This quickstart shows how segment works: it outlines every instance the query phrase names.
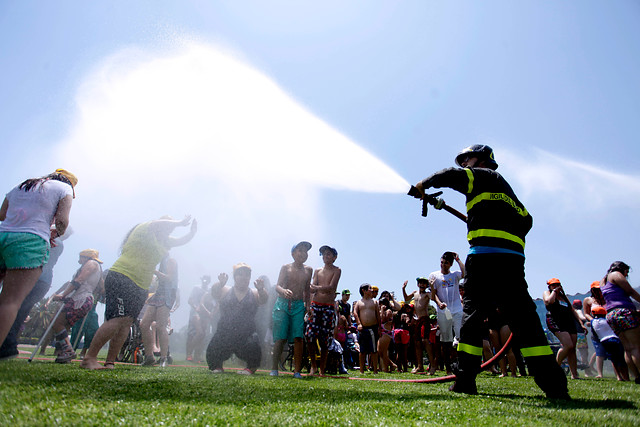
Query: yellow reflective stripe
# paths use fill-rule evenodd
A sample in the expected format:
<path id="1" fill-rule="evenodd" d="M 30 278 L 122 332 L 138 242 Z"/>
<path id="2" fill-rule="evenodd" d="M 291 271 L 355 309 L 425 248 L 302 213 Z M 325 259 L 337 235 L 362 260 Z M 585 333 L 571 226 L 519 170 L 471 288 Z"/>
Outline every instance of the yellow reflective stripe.
<path id="1" fill-rule="evenodd" d="M 520 350 L 523 356 L 523 357 L 542 356 L 553 355 L 553 352 L 550 346 L 546 345 L 544 346 L 533 347 L 525 348 L 521 348 Z"/>
<path id="2" fill-rule="evenodd" d="M 525 242 L 520 238 L 510 233 L 504 232 L 506 231 L 487 229 L 481 229 L 475 230 L 469 232 L 467 237 L 470 242 L 473 238 L 482 237 L 487 237 L 498 238 L 508 240 L 520 245 L 524 251 Z"/>
<path id="3" fill-rule="evenodd" d="M 461 351 L 476 356 L 482 356 L 482 354 L 483 348 L 474 346 L 460 342 L 461 343 L 458 343 L 457 351 Z"/>
<path id="4" fill-rule="evenodd" d="M 477 203 L 488 200 L 491 201 L 504 201 L 510 205 L 523 217 L 528 215 L 527 210 L 518 206 L 513 199 L 503 193 L 482 193 L 480 194 L 466 204 L 467 211 L 471 210 Z"/>
<path id="5" fill-rule="evenodd" d="M 474 183 L 474 176 L 472 172 L 469 168 L 465 168 L 465 170 L 467 174 L 469 182 L 468 186 L 468 190 L 467 193 L 469 194 L 472 192 Z"/>

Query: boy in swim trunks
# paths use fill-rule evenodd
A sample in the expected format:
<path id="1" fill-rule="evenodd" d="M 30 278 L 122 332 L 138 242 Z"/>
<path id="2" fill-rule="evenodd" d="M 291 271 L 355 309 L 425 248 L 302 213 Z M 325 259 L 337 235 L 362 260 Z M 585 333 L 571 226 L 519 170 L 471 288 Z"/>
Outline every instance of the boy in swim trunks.
<path id="1" fill-rule="evenodd" d="M 406 292 L 406 287 L 409 281 L 405 281 L 402 286 L 403 295 L 405 299 L 405 303 L 409 303 L 413 300 L 415 312 L 415 317 L 412 322 L 413 328 L 413 336 L 415 340 L 416 358 L 416 365 L 412 371 L 413 374 L 424 372 L 423 359 L 423 349 L 426 349 L 430 366 L 429 375 L 435 374 L 435 369 L 434 358 L 432 346 L 429 340 L 430 326 L 431 322 L 428 309 L 431 298 L 431 294 L 428 279 L 424 277 L 420 277 L 415 280 L 417 280 L 418 290 L 408 294 Z"/>
<path id="2" fill-rule="evenodd" d="M 304 315 L 309 306 L 310 296 L 310 286 L 313 270 L 310 266 L 303 265 L 308 257 L 308 252 L 312 245 L 308 242 L 304 241 L 295 245 L 290 252 L 295 262 L 282 266 L 275 289 L 278 296 L 272 312 L 273 326 L 273 338 L 274 342 L 272 370 L 270 376 L 278 376 L 278 368 L 282 351 L 285 341 L 294 342 L 294 378 L 301 378 L 303 347 Z"/>
<path id="3" fill-rule="evenodd" d="M 356 320 L 358 333 L 358 338 L 360 345 L 359 366 L 361 375 L 364 372 L 366 357 L 369 353 L 371 356 L 371 364 L 375 375 L 378 373 L 378 358 L 377 347 L 379 335 L 379 330 L 381 326 L 380 309 L 377 301 L 373 299 L 373 290 L 371 284 L 365 283 L 360 286 L 360 293 L 363 298 L 354 304 L 354 315 Z"/>
<path id="4" fill-rule="evenodd" d="M 309 287 L 312 295 L 310 307 L 308 313 L 308 320 L 305 332 L 305 336 L 309 344 L 309 353 L 311 360 L 311 375 L 315 375 L 318 371 L 316 356 L 317 348 L 316 339 L 321 349 L 319 374 L 324 376 L 328 352 L 328 347 L 333 340 L 335 311 L 335 296 L 337 287 L 341 274 L 341 269 L 334 265 L 337 255 L 337 250 L 326 245 L 321 247 L 319 251 L 324 263 L 323 267 L 315 271 L 313 278 L 313 284 Z"/>

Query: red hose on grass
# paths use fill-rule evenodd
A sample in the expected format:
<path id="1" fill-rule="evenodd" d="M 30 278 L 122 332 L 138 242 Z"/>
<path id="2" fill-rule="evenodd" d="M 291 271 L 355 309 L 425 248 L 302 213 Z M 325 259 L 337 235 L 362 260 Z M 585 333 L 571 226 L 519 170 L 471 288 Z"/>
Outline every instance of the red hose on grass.
<path id="1" fill-rule="evenodd" d="M 441 383 L 453 381 L 456 379 L 455 375 L 448 375 L 440 377 L 413 380 L 407 379 L 391 379 L 373 378 L 351 377 L 347 379 L 356 380 L 372 381 L 395 382 L 427 383 Z M 501 349 L 490 359 L 481 365 L 481 369 L 483 370 L 490 366 L 507 351 L 513 338 L 513 334 L 511 334 L 502 349 Z M 335 377 L 338 378 L 345 378 L 343 377 Z"/>

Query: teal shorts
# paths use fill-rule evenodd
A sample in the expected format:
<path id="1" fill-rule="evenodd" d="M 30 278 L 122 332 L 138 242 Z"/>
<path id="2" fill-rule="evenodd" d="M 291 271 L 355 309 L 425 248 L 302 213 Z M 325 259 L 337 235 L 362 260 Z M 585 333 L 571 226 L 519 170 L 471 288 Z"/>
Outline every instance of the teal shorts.
<path id="1" fill-rule="evenodd" d="M 9 269 L 32 269 L 40 267 L 47 263 L 49 256 L 49 243 L 39 236 L 31 233 L 0 232 L 0 270 Z"/>
<path id="2" fill-rule="evenodd" d="M 272 314 L 273 324 L 273 341 L 286 340 L 293 342 L 294 338 L 303 338 L 304 326 L 305 305 L 303 300 L 290 300 L 282 298 L 277 298 Z"/>

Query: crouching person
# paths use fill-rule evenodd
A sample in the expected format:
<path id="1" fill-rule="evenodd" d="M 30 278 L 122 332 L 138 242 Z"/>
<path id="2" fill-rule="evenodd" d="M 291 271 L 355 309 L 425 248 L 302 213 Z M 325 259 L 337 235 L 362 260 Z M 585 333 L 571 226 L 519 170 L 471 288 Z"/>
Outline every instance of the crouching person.
<path id="1" fill-rule="evenodd" d="M 255 372 L 261 362 L 261 348 L 256 329 L 255 316 L 259 305 L 265 304 L 268 299 L 262 279 L 255 280 L 255 290 L 249 288 L 251 277 L 251 269 L 247 264 L 241 263 L 233 267 L 234 286 L 230 287 L 225 286 L 229 276 L 222 272 L 218 277 L 218 282 L 213 285 L 211 289 L 212 297 L 218 302 L 220 309 L 220 319 L 217 330 L 209 343 L 206 353 L 206 357 L 209 369 L 214 373 L 223 373 L 223 362 L 233 354 L 246 362 L 248 368 L 238 371 L 239 374 L 251 375 Z"/>
<path id="2" fill-rule="evenodd" d="M 78 320 L 82 320 L 92 308 L 94 303 L 93 293 L 102 282 L 102 262 L 99 258 L 99 251 L 92 249 L 87 249 L 80 252 L 78 263 L 82 265 L 76 272 L 61 294 L 54 295 L 51 300 L 58 301 L 64 301 L 63 311 L 57 318 L 52 328 L 55 338 L 55 344 L 57 356 L 55 363 L 67 363 L 76 357 L 70 342 L 68 331 Z"/>

